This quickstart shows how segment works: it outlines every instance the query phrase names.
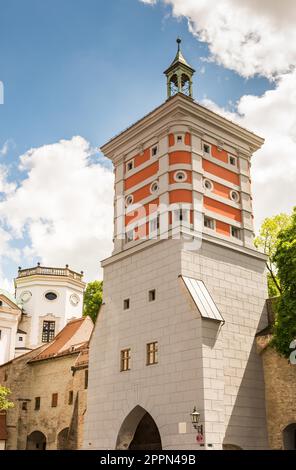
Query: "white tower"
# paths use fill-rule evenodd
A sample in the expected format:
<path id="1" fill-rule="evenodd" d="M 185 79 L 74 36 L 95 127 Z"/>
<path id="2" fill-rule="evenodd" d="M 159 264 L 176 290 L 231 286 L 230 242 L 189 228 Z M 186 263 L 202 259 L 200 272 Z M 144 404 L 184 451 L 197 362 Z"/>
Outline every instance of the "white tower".
<path id="1" fill-rule="evenodd" d="M 23 269 L 19 268 L 18 275 L 15 281 L 16 297 L 23 307 L 23 314 L 20 329 L 26 332 L 26 348 L 35 348 L 43 343 L 51 341 L 56 334 L 64 327 L 67 322 L 74 318 L 82 317 L 83 295 L 85 284 L 82 280 L 83 272 L 78 273 L 70 269 L 67 264 L 65 268 L 42 267 L 39 262 L 35 268 Z"/>
<path id="2" fill-rule="evenodd" d="M 15 353 L 16 341 L 18 325 L 21 315 L 21 308 L 16 302 L 13 296 L 7 291 L 0 289 L 0 365 L 14 358 Z"/>

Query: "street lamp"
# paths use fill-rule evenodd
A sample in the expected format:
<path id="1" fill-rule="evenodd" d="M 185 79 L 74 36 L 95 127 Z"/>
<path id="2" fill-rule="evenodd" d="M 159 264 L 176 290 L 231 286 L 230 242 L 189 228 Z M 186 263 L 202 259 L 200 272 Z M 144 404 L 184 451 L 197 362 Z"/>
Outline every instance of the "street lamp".
<path id="1" fill-rule="evenodd" d="M 191 419 L 192 424 L 194 428 L 197 432 L 197 441 L 202 442 L 203 442 L 203 426 L 202 424 L 198 424 L 199 422 L 200 417 L 200 413 L 201 412 L 197 411 L 196 406 L 194 406 L 193 411 L 190 413 Z"/>

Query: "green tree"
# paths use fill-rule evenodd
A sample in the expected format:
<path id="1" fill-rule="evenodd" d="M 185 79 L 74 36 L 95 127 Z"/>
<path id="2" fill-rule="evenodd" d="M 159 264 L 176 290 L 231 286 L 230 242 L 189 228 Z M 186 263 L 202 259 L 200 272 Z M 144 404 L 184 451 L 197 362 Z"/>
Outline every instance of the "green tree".
<path id="1" fill-rule="evenodd" d="M 296 337 L 296 206 L 292 214 L 290 224 L 278 234 L 278 239 L 272 261 L 277 266 L 277 273 L 281 288 L 281 295 L 277 303 L 277 310 L 276 319 L 274 327 L 274 334 L 272 343 L 278 352 L 288 358 L 291 352 L 290 348 L 290 344 Z"/>
<path id="2" fill-rule="evenodd" d="M 102 301 L 102 297 L 103 281 L 94 281 L 89 283 L 88 282 L 84 295 L 84 299 L 83 316 L 90 316 L 95 323 Z"/>
<path id="3" fill-rule="evenodd" d="M 3 386 L 0 385 L 0 411 L 9 409 L 10 408 L 14 407 L 14 406 L 13 402 L 9 401 L 10 400 L 6 397 L 11 394 L 11 391 L 7 388 Z"/>
<path id="4" fill-rule="evenodd" d="M 263 222 L 260 229 L 259 235 L 256 237 L 254 242 L 256 247 L 262 250 L 268 257 L 266 264 L 268 272 L 268 286 L 269 296 L 271 297 L 279 295 L 282 291 L 281 283 L 277 275 L 277 268 L 274 257 L 279 241 L 278 237 L 280 232 L 289 226 L 291 222 L 291 216 L 283 213 L 270 218 L 266 218 Z"/>

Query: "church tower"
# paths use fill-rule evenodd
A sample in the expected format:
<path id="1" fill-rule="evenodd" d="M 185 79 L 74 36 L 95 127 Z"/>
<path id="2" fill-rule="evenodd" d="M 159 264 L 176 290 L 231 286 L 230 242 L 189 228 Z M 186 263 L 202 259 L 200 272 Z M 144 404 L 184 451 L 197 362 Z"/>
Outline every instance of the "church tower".
<path id="1" fill-rule="evenodd" d="M 15 279 L 15 290 L 17 302 L 22 308 L 22 314 L 19 326 L 20 333 L 17 336 L 17 348 L 21 354 L 24 350 L 29 350 L 51 341 L 64 327 L 71 320 L 82 317 L 83 295 L 85 284 L 83 281 L 83 272 L 79 273 L 70 269 L 68 265 L 63 268 L 46 267 L 42 266 L 38 263 L 36 267 L 24 269 L 19 268 L 18 275 Z"/>
<path id="2" fill-rule="evenodd" d="M 90 344 L 90 372 L 84 446 L 88 449 L 210 449 L 233 448 L 256 449 L 267 448 L 263 378 L 261 360 L 256 354 L 254 340 L 257 329 L 264 327 L 266 290 L 265 259 L 253 246 L 253 221 L 250 170 L 252 154 L 262 146 L 263 139 L 194 101 L 192 89 L 193 69 L 182 56 L 179 39 L 175 60 L 165 72 L 167 79 L 167 101 L 104 145 L 101 150 L 113 163 L 115 170 L 114 250 L 112 256 L 101 263 L 104 269 L 104 300 Z M 193 426 L 191 420 L 198 417 L 200 421 Z"/>

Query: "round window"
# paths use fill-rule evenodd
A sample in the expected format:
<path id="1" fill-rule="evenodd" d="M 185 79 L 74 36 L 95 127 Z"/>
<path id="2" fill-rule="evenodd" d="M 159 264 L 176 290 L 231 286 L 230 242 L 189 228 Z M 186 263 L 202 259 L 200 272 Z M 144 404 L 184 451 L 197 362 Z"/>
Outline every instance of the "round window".
<path id="1" fill-rule="evenodd" d="M 126 207 L 129 206 L 133 203 L 133 197 L 132 195 L 128 195 L 125 200 Z"/>
<path id="2" fill-rule="evenodd" d="M 234 202 L 238 202 L 239 200 L 239 193 L 235 191 L 230 191 L 230 197 Z"/>
<path id="3" fill-rule="evenodd" d="M 24 303 L 28 302 L 30 299 L 32 295 L 33 294 L 29 291 L 24 291 L 26 292 L 21 293 L 20 298 L 21 302 Z"/>
<path id="4" fill-rule="evenodd" d="M 183 182 L 187 180 L 187 176 L 186 172 L 182 171 L 178 171 L 174 173 L 174 180 L 177 182 Z"/>
<path id="5" fill-rule="evenodd" d="M 53 292 L 47 292 L 45 295 L 45 297 L 46 299 L 51 301 L 57 299 L 57 294 Z"/>
<path id="6" fill-rule="evenodd" d="M 80 299 L 78 295 L 76 294 L 72 294 L 70 297 L 70 301 L 72 305 L 77 306 L 80 301 Z"/>
<path id="7" fill-rule="evenodd" d="M 210 180 L 206 179 L 205 179 L 203 183 L 204 184 L 204 188 L 207 190 L 212 191 L 213 187 L 213 183 Z"/>
<path id="8" fill-rule="evenodd" d="M 150 187 L 150 191 L 151 193 L 155 193 L 158 192 L 159 188 L 159 186 L 158 181 L 156 181 L 152 183 Z"/>

